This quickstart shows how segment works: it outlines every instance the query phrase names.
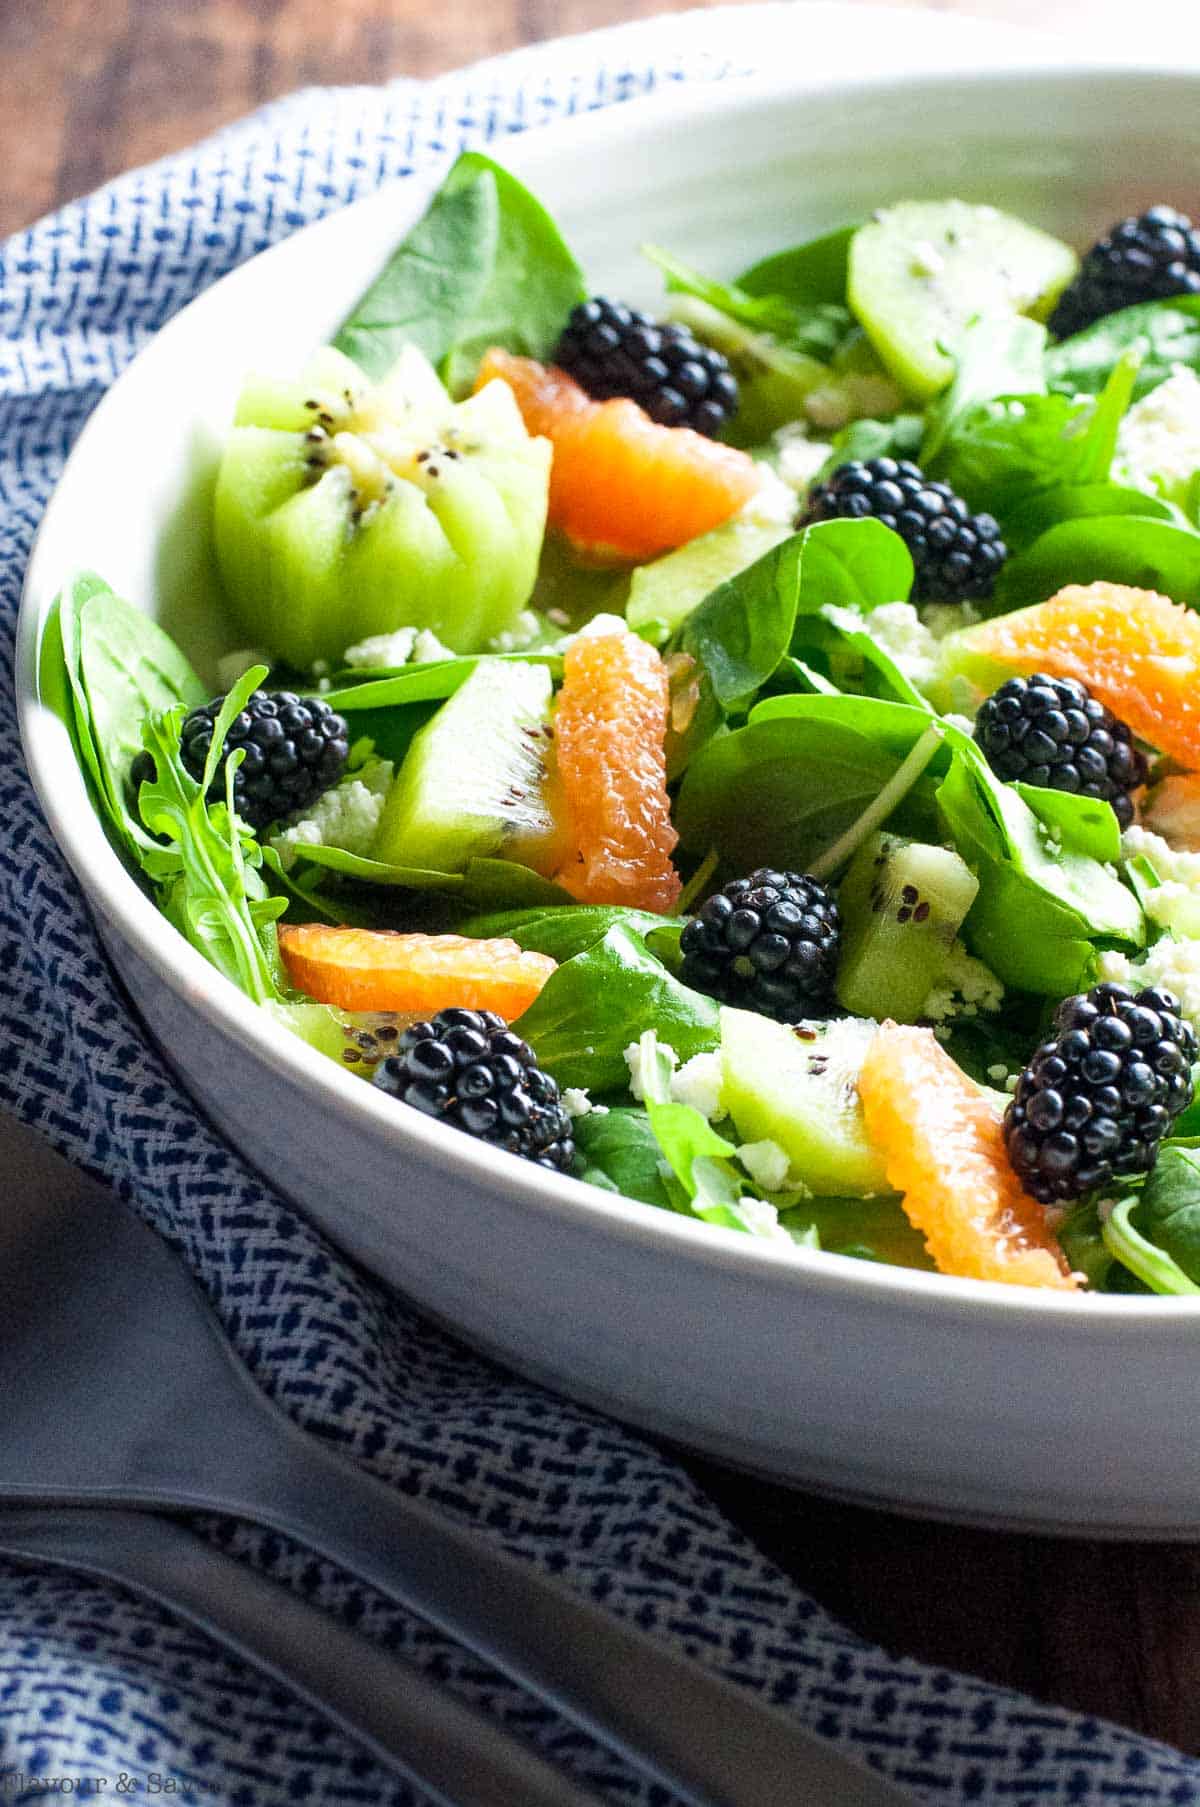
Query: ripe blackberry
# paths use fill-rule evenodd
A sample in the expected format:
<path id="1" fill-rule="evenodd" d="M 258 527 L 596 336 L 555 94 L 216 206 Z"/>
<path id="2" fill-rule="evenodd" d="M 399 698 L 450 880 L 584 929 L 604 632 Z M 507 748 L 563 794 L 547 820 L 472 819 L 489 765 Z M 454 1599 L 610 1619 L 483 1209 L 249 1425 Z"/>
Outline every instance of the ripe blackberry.
<path id="1" fill-rule="evenodd" d="M 1138 303 L 1200 292 L 1200 233 L 1188 218 L 1167 206 L 1155 206 L 1140 216 L 1129 217 L 1113 226 L 1084 256 L 1079 274 L 1061 295 L 1049 322 L 1050 332 L 1059 340 L 1080 331 L 1101 317 Z"/>
<path id="2" fill-rule="evenodd" d="M 1055 1034 L 1037 1049 L 1004 1116 L 1004 1132 L 1009 1160 L 1027 1192 L 1044 1204 L 1076 1197 L 1119 1176 L 1144 1173 L 1154 1165 L 1160 1141 L 1193 1098 L 1192 1064 L 1196 1057 L 1196 1040 L 1191 1028 L 1180 1020 L 1178 1000 L 1168 991 L 1152 987 L 1135 992 L 1120 984 L 1104 983 L 1060 1003 L 1054 1019 Z"/>
<path id="3" fill-rule="evenodd" d="M 825 1012 L 832 1005 L 840 939 L 840 917 L 830 890 L 812 877 L 760 867 L 746 878 L 735 879 L 709 898 L 684 928 L 681 939 L 683 982 L 721 1001 L 757 1011 L 782 1022 Z"/>
<path id="4" fill-rule="evenodd" d="M 738 409 L 738 385 L 723 354 L 697 340 L 689 328 L 679 324 L 658 322 L 646 314 L 599 296 L 574 307 L 553 358 L 594 400 L 632 397 L 654 421 L 667 426 L 686 426 L 713 437 Z"/>
<path id="5" fill-rule="evenodd" d="M 561 1102 L 558 1083 L 538 1066 L 532 1050 L 496 1013 L 448 1007 L 428 1021 L 415 1022 L 402 1035 L 396 1051 L 376 1068 L 372 1083 L 388 1094 L 485 1142 L 549 1168 L 570 1173 L 576 1156 L 571 1121 Z"/>
<path id="6" fill-rule="evenodd" d="M 209 797 L 214 802 L 225 797 L 224 765 L 226 756 L 236 748 L 245 748 L 245 757 L 233 778 L 236 811 L 255 830 L 309 806 L 343 776 L 349 755 L 348 723 L 319 698 L 255 691 L 230 725 Z M 225 698 L 221 697 L 191 711 L 182 725 L 180 750 L 183 765 L 195 779 L 201 780 L 215 722 Z"/>
<path id="7" fill-rule="evenodd" d="M 908 546 L 915 566 L 914 600 L 948 602 L 989 597 L 1008 552 L 991 514 L 971 515 L 967 504 L 946 483 L 928 480 L 915 462 L 882 457 L 865 462 L 853 461 L 837 466 L 827 479 L 812 490 L 796 525 L 800 527 L 832 518 L 875 518 L 898 533 Z"/>
<path id="8" fill-rule="evenodd" d="M 975 718 L 974 737 L 997 776 L 1006 781 L 1014 780 L 1110 801 L 1122 830 L 1133 822 L 1132 791 L 1146 783 L 1149 769 L 1145 755 L 1132 744 L 1131 730 L 1075 680 L 1036 674 L 1007 680 L 981 706 Z"/>

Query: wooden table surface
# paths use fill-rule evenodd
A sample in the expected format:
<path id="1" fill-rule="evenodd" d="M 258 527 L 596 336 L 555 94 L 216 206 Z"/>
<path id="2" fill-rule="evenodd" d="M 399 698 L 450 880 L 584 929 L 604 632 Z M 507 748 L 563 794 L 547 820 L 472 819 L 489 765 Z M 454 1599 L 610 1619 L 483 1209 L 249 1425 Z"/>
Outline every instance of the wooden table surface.
<path id="1" fill-rule="evenodd" d="M 313 82 L 366 82 L 392 74 L 431 74 L 526 42 L 682 7 L 659 0 L 302 0 L 0 0 L 0 63 L 8 79 L 0 130 L 0 232 L 12 231 L 123 169 L 181 147 L 279 93 Z M 1116 1719 L 1193 1751 L 1200 1751 L 1200 1548 L 1067 1542 L 909 1522 L 887 1514 L 844 1508 L 696 1464 L 696 1472 L 734 1519 L 834 1612 L 886 1647 L 1026 1689 L 1036 1696 Z M 1094 28 L 1119 19 L 1117 0 L 975 0 L 960 10 L 1019 24 Z"/>

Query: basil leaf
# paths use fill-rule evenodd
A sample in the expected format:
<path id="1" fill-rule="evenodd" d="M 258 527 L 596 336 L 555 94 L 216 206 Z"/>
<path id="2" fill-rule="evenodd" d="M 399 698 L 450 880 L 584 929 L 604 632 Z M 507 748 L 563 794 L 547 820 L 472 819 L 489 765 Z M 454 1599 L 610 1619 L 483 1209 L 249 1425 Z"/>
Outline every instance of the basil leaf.
<path id="1" fill-rule="evenodd" d="M 1142 355 L 1133 390 L 1135 401 L 1165 380 L 1179 364 L 1200 372 L 1200 296 L 1180 296 L 1165 300 L 1139 304 L 1109 315 L 1047 350 L 1044 372 L 1050 389 L 1069 395 L 1100 392 L 1121 356 L 1133 347 Z"/>
<path id="2" fill-rule="evenodd" d="M 623 1088 L 629 1079 L 623 1051 L 651 1024 L 682 1059 L 719 1046 L 719 1011 L 715 1001 L 682 985 L 648 949 L 644 938 L 619 923 L 581 953 L 559 965 L 515 1028 L 533 1047 L 540 1061 L 563 1084 L 601 1092 Z"/>
<path id="3" fill-rule="evenodd" d="M 1181 603 L 1200 604 L 1200 532 L 1169 520 L 1144 518 L 1124 514 L 1064 520 L 1048 528 L 1020 555 L 1009 559 L 1001 571 L 996 588 L 996 607 L 1001 613 L 1041 601 L 1066 584 L 1085 584 L 1102 580 L 1160 592 Z"/>
<path id="4" fill-rule="evenodd" d="M 421 220 L 414 226 L 340 328 L 334 344 L 375 380 L 386 374 L 405 344 L 415 344 L 436 366 L 453 393 L 468 387 L 484 351 L 493 344 L 536 359 L 548 357 L 573 306 L 587 297 L 583 275 L 547 211 L 511 173 L 478 152 L 465 152 L 458 158 Z"/>

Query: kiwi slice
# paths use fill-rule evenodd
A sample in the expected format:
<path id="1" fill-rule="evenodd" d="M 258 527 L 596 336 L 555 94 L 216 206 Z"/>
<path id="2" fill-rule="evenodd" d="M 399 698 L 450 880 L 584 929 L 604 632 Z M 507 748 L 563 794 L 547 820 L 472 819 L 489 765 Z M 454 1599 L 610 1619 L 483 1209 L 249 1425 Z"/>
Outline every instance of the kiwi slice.
<path id="1" fill-rule="evenodd" d="M 864 843 L 852 861 L 839 888 L 838 905 L 842 920 L 842 947 L 836 984 L 839 1003 L 854 1014 L 909 1023 L 917 1021 L 929 992 L 943 972 L 952 942 L 978 891 L 978 881 L 955 851 L 879 832 Z"/>
<path id="2" fill-rule="evenodd" d="M 551 451 L 548 441 L 529 437 L 508 386 L 495 382 L 456 406 L 420 353 L 409 347 L 381 383 L 372 387 L 351 360 L 326 347 L 293 382 L 254 377 L 244 387 L 217 478 L 213 536 L 222 580 L 245 640 L 299 671 L 338 662 L 349 643 L 409 625 L 430 629 L 453 651 L 472 652 L 513 627 L 533 588 L 545 524 Z"/>
<path id="3" fill-rule="evenodd" d="M 565 816 L 553 760 L 550 721 L 553 682 L 545 665 L 485 658 L 414 738 L 385 803 L 372 851 L 373 857 L 388 863 L 450 873 L 462 871 L 472 857 L 499 857 L 527 865 L 548 877 L 566 858 Z"/>
<path id="4" fill-rule="evenodd" d="M 311 1001 L 269 1001 L 262 1006 L 276 1022 L 348 1071 L 368 1077 L 382 1060 L 395 1051 L 403 1030 L 413 1018 L 395 1013 L 350 1011 Z"/>
<path id="5" fill-rule="evenodd" d="M 948 385 L 954 372 L 953 353 L 962 329 L 971 318 L 991 314 L 1027 314 L 1043 320 L 1078 269 L 1078 260 L 1069 245 L 990 206 L 948 201 L 904 201 L 882 211 L 856 232 L 849 251 L 848 300 L 883 363 L 908 395 L 922 402 Z"/>
<path id="6" fill-rule="evenodd" d="M 768 523 L 739 516 L 653 561 L 633 570 L 625 613 L 629 628 L 659 644 L 666 639 L 712 590 L 752 564 L 793 532 L 790 524 Z"/>
<path id="7" fill-rule="evenodd" d="M 772 1140 L 788 1154 L 793 1176 L 819 1195 L 870 1196 L 889 1190 L 882 1158 L 868 1141 L 857 1091 L 857 1076 L 877 1023 L 850 1018 L 824 1023 L 781 1024 L 752 1012 L 723 1007 L 721 1014 L 722 1102 L 743 1141 Z"/>

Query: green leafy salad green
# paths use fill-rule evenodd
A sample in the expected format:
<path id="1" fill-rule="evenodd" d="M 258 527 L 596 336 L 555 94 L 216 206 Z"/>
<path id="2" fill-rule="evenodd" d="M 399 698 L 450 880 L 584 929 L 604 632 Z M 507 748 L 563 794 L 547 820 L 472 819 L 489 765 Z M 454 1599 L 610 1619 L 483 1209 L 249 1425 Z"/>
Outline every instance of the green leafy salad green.
<path id="1" fill-rule="evenodd" d="M 200 670 L 152 619 L 153 596 L 122 598 L 86 569 L 63 589 L 43 638 L 40 687 L 67 726 L 90 797 L 120 858 L 178 933 L 259 1011 L 266 1035 L 285 1029 L 396 1101 L 593 1186 L 778 1247 L 995 1280 L 1122 1293 L 1200 1294 L 1200 1112 L 1191 1080 L 1200 1020 L 1200 502 L 1200 300 L 1186 292 L 1115 307 L 1091 256 L 994 207 L 919 197 L 774 251 L 740 272 L 696 270 L 683 247 L 644 246 L 655 312 L 596 296 L 555 222 L 512 173 L 469 152 L 305 370 L 250 376 L 240 390 L 206 523 L 232 632 L 219 667 Z M 1160 209 L 1133 224 L 1153 253 Z"/>

